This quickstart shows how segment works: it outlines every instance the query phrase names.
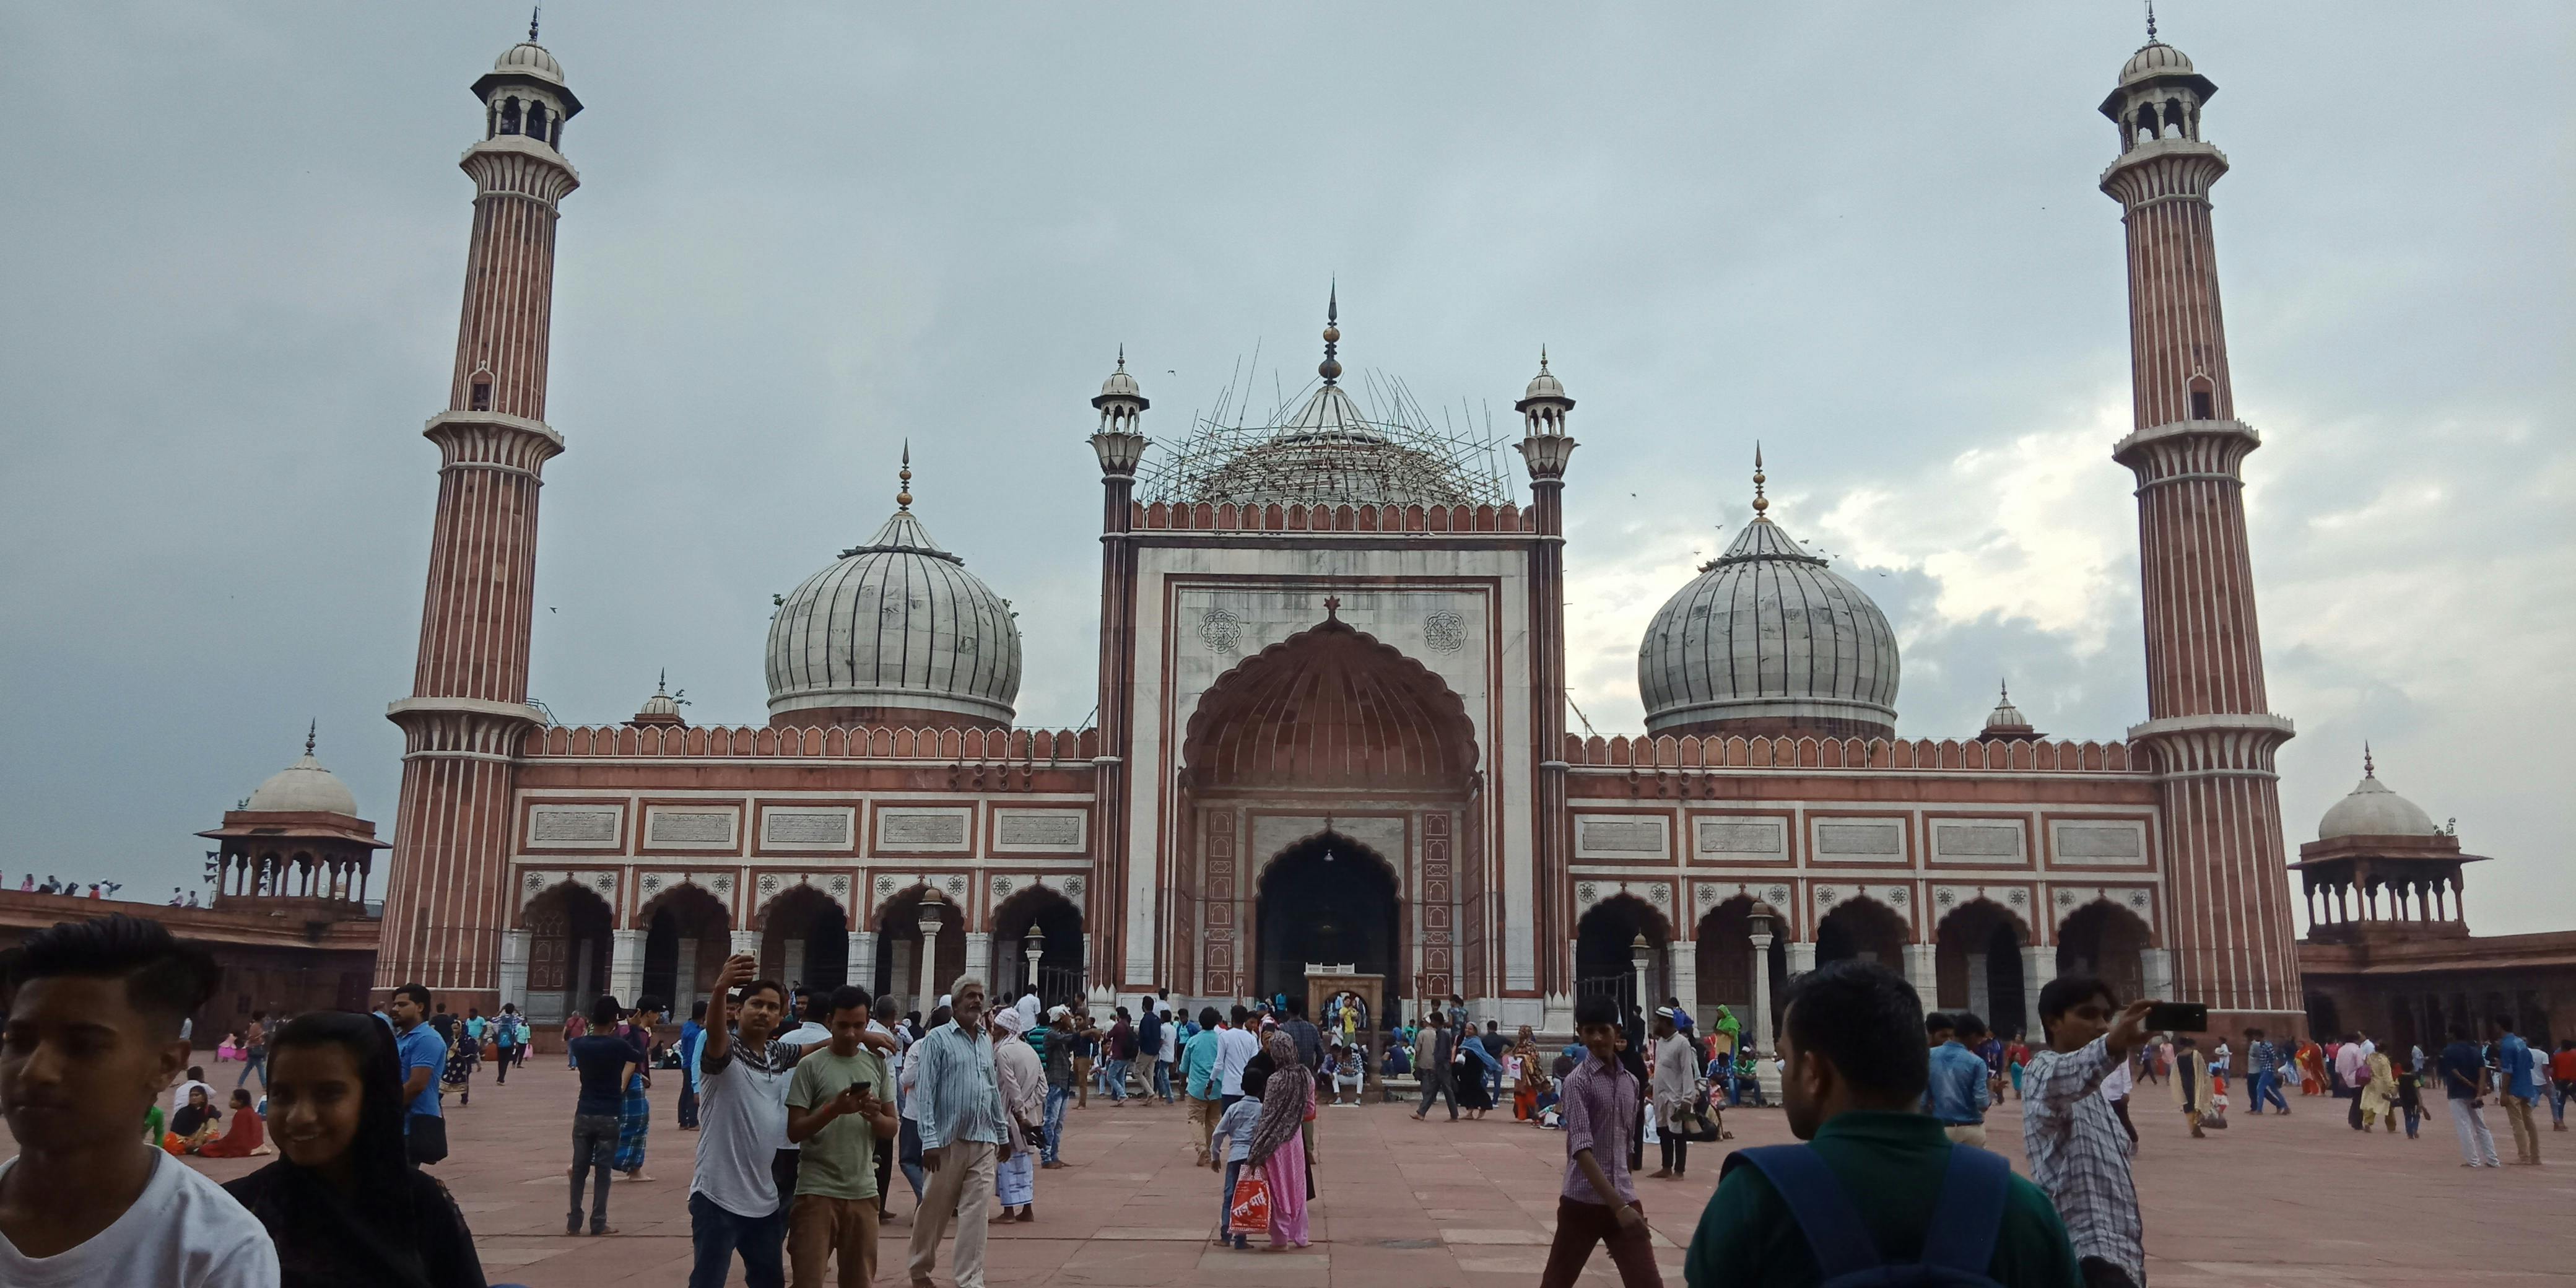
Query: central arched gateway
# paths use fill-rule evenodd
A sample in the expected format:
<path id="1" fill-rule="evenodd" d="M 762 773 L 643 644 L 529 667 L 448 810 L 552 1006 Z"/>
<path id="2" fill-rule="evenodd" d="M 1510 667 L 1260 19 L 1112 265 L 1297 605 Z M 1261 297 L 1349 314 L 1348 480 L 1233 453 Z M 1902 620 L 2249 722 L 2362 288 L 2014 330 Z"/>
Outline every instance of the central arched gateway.
<path id="1" fill-rule="evenodd" d="M 1242 662 L 1208 689 L 1186 729 L 1180 787 L 1194 852 L 1179 866 L 1173 959 L 1184 964 L 1180 990 L 1206 996 L 1300 995 L 1308 963 L 1346 964 L 1384 978 L 1388 998 L 1483 991 L 1484 882 L 1479 878 L 1478 737 L 1458 695 L 1420 663 L 1329 615 L 1336 603 L 1327 598 L 1328 619 Z"/>

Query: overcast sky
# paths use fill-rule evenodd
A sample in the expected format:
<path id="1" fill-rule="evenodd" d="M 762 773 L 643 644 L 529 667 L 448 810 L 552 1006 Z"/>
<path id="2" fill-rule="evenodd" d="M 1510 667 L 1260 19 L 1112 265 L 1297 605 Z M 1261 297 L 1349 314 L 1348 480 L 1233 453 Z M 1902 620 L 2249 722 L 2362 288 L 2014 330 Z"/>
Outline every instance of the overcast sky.
<path id="1" fill-rule="evenodd" d="M 567 723 L 625 718 L 667 666 L 697 722 L 761 722 L 769 603 L 883 520 L 908 436 L 920 517 L 1021 612 L 1024 724 L 1076 725 L 1093 705 L 1098 502 L 1088 402 L 1122 342 L 1168 436 L 1257 348 L 1296 385 L 1311 368 L 1327 280 L 1339 275 L 1345 363 L 1402 376 L 1424 403 L 1508 413 L 1544 342 L 1578 407 L 1568 492 L 1573 698 L 1604 734 L 1640 728 L 1633 653 L 1647 618 L 1747 517 L 1753 440 L 1765 445 L 1775 517 L 1878 599 L 1905 642 L 1900 729 L 1913 737 L 1973 733 L 2007 673 L 2018 705 L 2050 734 L 2110 739 L 2144 716 L 2132 484 L 2107 450 L 2130 426 L 2121 223 L 2095 184 L 2116 140 L 2095 107 L 2142 36 L 2135 4 L 1511 6 L 682 6 L 558 0 L 543 33 L 587 107 L 565 134 L 585 186 L 563 203 L 549 419 L 569 440 L 545 487 L 533 692 Z M 514 5 L 99 3 L 0 10 L 0 386 L 9 400 L 0 484 L 5 872 L 121 880 L 147 898 L 198 878 L 201 830 L 296 753 L 308 718 L 366 814 L 390 830 L 402 748 L 384 706 L 409 691 L 437 461 L 418 429 L 447 393 L 472 188 L 454 162 L 482 128 L 468 85 L 526 25 Z M 2490 934 L 2576 925 L 2567 838 L 2576 831 L 2576 461 L 2568 6 L 2167 2 L 2162 33 L 2222 87 L 2204 129 L 2232 160 L 2215 215 L 2238 408 L 2266 437 L 2245 468 L 2272 701 L 2301 731 L 2280 757 L 2291 846 L 2352 786 L 2368 738 L 2383 777 L 2496 861 L 2469 873 L 2471 923 Z"/>

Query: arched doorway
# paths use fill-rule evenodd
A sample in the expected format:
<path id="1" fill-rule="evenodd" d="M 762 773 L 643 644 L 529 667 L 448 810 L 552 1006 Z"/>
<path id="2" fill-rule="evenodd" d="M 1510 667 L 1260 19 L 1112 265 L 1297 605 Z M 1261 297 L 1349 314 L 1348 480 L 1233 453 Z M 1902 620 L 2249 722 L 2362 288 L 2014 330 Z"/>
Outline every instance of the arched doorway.
<path id="1" fill-rule="evenodd" d="M 1283 993 L 1303 999 L 1307 964 L 1352 965 L 1357 972 L 1395 979 L 1400 958 L 1398 885 L 1393 869 L 1384 858 L 1350 838 L 1328 832 L 1287 847 L 1262 870 L 1257 901 L 1255 996 Z"/>
<path id="2" fill-rule="evenodd" d="M 1856 958 L 1879 963 L 1899 972 L 1904 971 L 1903 948 L 1909 936 L 1904 920 L 1888 906 L 1863 896 L 1843 900 L 1818 923 L 1816 958 L 1818 966 L 1841 960 Z"/>
<path id="3" fill-rule="evenodd" d="M 839 902 L 813 886 L 800 884 L 780 892 L 762 912 L 761 974 L 780 981 L 792 991 L 802 989 L 827 991 L 847 981 L 848 918 Z"/>
<path id="4" fill-rule="evenodd" d="M 538 895 L 523 912 L 523 923 L 530 934 L 529 967 L 526 1012 L 537 1030 L 561 1024 L 569 1014 L 585 1010 L 608 986 L 613 911 L 595 892 L 566 881 Z"/>
<path id="5" fill-rule="evenodd" d="M 1695 934 L 1698 996 L 1701 1013 L 1695 1017 L 1704 1031 L 1713 1027 L 1716 1006 L 1723 1005 L 1743 1024 L 1747 1035 L 1756 1034 L 1755 997 L 1750 912 L 1757 900 L 1745 893 L 1720 903 L 1702 918 Z M 1775 1013 L 1787 985 L 1786 927 L 1775 922 L 1764 965 Z M 1761 1049 L 1769 1050 L 1777 1032 L 1765 1029 L 1755 1039 Z"/>
<path id="6" fill-rule="evenodd" d="M 690 1016 L 695 1002 L 705 1000 L 729 950 L 730 917 L 723 904 L 709 890 L 686 882 L 670 888 L 646 905 L 640 914 L 647 927 L 642 992 L 668 1002 L 676 1019 Z"/>
<path id="7" fill-rule="evenodd" d="M 1337 619 L 1338 601 L 1327 596 L 1325 620 L 1243 661 L 1210 686 L 1187 723 L 1182 750 L 1183 810 L 1198 848 L 1180 871 L 1175 903 L 1193 914 L 1174 930 L 1178 983 L 1219 994 L 1302 994 L 1302 966 L 1322 959 L 1383 976 L 1386 998 L 1449 992 L 1480 973 L 1490 901 L 1474 849 L 1478 741 L 1458 695 L 1421 663 Z"/>
<path id="8" fill-rule="evenodd" d="M 1665 917 L 1647 902 L 1627 893 L 1609 896 L 1583 914 L 1576 926 L 1576 998 L 1599 994 L 1615 999 L 1624 1020 L 1632 1005 L 1648 1013 L 1671 993 L 1668 965 L 1671 928 Z M 1648 951 L 1645 979 L 1647 997 L 1638 997 L 1634 950 L 1638 936 L 1643 935 Z"/>
<path id="9" fill-rule="evenodd" d="M 2106 981 L 2123 1002 L 2141 998 L 2144 993 L 2143 951 L 2151 945 L 2151 931 L 2136 914 L 2107 901 L 2097 900 L 2073 912 L 2058 926 L 2057 975 L 2091 975 Z"/>
<path id="10" fill-rule="evenodd" d="M 2006 1038 L 2017 1032 L 2036 1034 L 2035 1016 L 2026 1015 L 2022 948 L 2029 938 L 2021 920 L 1999 904 L 1981 898 L 1963 903 L 1946 915 L 1936 929 L 1936 999 L 1926 999 L 1927 1009 L 1964 1009 L 1984 1019 L 1995 1034 Z"/>
<path id="11" fill-rule="evenodd" d="M 1082 1005 L 1086 994 L 1084 926 L 1081 912 L 1065 895 L 1033 881 L 1010 894 L 993 912 L 996 995 L 1015 999 L 1034 984 L 1042 1005 Z M 1026 951 L 1033 930 L 1044 934 L 1033 979 Z"/>
<path id="12" fill-rule="evenodd" d="M 918 916 L 926 899 L 933 897 L 928 887 L 916 886 L 883 903 L 877 914 L 878 944 L 873 993 L 892 993 L 904 1002 L 906 1011 L 920 1010 L 925 1021 L 929 1012 L 917 1002 L 926 991 L 934 1002 L 965 969 L 965 927 L 958 904 L 944 897 L 936 897 L 941 916 L 931 953 L 925 958 Z"/>

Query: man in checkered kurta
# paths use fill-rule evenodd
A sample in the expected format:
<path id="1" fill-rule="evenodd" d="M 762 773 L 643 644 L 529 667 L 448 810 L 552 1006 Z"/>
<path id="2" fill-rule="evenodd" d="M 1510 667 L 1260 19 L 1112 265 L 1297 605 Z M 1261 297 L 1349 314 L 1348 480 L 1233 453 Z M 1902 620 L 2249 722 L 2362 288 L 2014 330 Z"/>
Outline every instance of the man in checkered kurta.
<path id="1" fill-rule="evenodd" d="M 2037 1007 L 2049 1043 L 2025 1069 L 2024 1137 L 2033 1180 L 2053 1198 L 2079 1261 L 2087 1288 L 2144 1288 L 2143 1227 L 2129 1164 L 2132 1143 L 2101 1088 L 2105 1078 L 2122 1067 L 2144 1039 L 2144 1021 L 2151 1002 L 2142 1000 L 2121 1009 L 2109 986 L 2094 977 L 2071 976 L 2054 980 L 2043 989 Z"/>

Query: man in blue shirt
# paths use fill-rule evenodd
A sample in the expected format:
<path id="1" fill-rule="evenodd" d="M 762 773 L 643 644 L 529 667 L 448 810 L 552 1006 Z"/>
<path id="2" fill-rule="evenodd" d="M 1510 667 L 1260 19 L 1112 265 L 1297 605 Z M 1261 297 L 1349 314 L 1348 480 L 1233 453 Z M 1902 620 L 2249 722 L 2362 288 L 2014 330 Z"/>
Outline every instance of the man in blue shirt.
<path id="1" fill-rule="evenodd" d="M 1929 1060 L 1929 1078 L 1922 1102 L 1924 1111 L 1942 1123 L 1946 1135 L 1953 1143 L 1983 1147 L 1987 1144 L 1982 1114 L 1990 1106 L 1988 1065 L 1961 1041 L 1983 1037 L 1986 1027 L 1981 1019 L 1970 1012 L 1936 1013 L 1926 1016 L 1927 1036 L 1932 1039 Z"/>
<path id="2" fill-rule="evenodd" d="M 2286 1115 L 2290 1110 L 2280 1088 L 2280 1071 L 2285 1061 L 2280 1049 L 2266 1040 L 2264 1029 L 2249 1028 L 2244 1031 L 2248 1042 L 2247 1061 L 2250 1113 L 2259 1115 L 2267 1102 L 2276 1105 L 2280 1113 Z"/>
<path id="3" fill-rule="evenodd" d="M 2498 1159 L 2492 1134 L 2483 1118 L 2482 1109 L 2487 1088 L 2487 1071 L 2480 1049 L 2469 1040 L 2469 1029 L 2457 1024 L 2450 1031 L 2451 1042 L 2442 1049 L 2437 1066 L 2466 1167 L 2497 1167 Z"/>
<path id="4" fill-rule="evenodd" d="M 1210 1162 L 1207 1146 L 1222 1109 L 1222 1091 L 1217 1074 L 1217 1059 L 1222 1019 L 1213 1006 L 1203 1006 L 1199 1013 L 1197 1031 L 1189 1036 L 1180 1052 L 1181 1091 L 1186 1100 L 1192 1133 L 1199 1150 L 1198 1163 Z"/>
<path id="5" fill-rule="evenodd" d="M 2495 1044 L 2499 1091 L 2517 1152 L 2517 1165 L 2539 1165 L 2539 1136 L 2532 1110 L 2541 1093 L 2535 1059 L 2525 1039 L 2516 1034 L 2510 1020 L 2499 1015 L 2493 1022 L 2499 1036 Z"/>
<path id="6" fill-rule="evenodd" d="M 447 1045 L 435 1028 L 425 1022 L 431 1003 L 431 992 L 420 983 L 406 983 L 395 988 L 385 1008 L 397 1034 L 398 1063 L 406 1100 L 406 1140 L 410 1161 L 417 1165 L 438 1163 L 449 1153 L 436 1080 L 446 1058 Z"/>

